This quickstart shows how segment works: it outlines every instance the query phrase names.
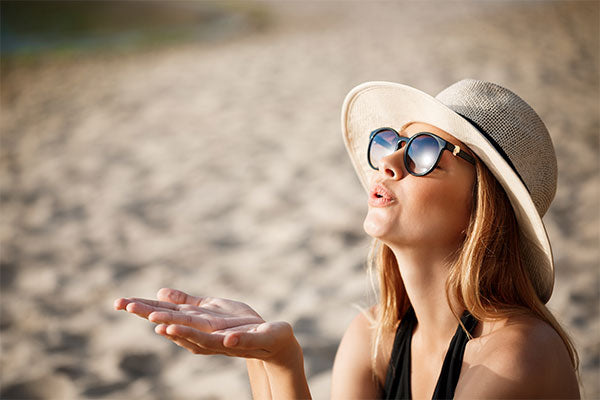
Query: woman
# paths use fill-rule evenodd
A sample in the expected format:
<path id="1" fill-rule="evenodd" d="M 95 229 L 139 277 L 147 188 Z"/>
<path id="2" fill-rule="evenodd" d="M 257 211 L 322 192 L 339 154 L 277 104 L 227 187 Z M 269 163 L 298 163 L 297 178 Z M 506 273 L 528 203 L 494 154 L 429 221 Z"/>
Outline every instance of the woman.
<path id="1" fill-rule="evenodd" d="M 549 135 L 541 120 L 529 105 L 509 90 L 488 82 L 464 80 L 451 85 L 435 98 L 407 86 L 384 82 L 369 82 L 352 89 L 344 103 L 341 119 L 345 143 L 359 178 L 369 193 L 369 210 L 364 222 L 364 230 L 375 239 L 371 260 L 379 275 L 380 299 L 377 305 L 357 316 L 344 335 L 333 367 L 332 398 L 578 398 L 577 355 L 572 342 L 545 306 L 552 292 L 554 273 L 550 244 L 541 219 L 549 206 L 556 190 L 556 159 Z M 194 297 L 172 289 L 160 289 L 157 301 L 142 299 L 117 299 L 115 306 L 157 323 L 156 332 L 196 354 L 223 354 L 246 358 L 254 398 L 307 398 L 311 396 L 304 373 L 302 352 L 288 322 L 266 322 L 247 305 L 224 299 Z"/>

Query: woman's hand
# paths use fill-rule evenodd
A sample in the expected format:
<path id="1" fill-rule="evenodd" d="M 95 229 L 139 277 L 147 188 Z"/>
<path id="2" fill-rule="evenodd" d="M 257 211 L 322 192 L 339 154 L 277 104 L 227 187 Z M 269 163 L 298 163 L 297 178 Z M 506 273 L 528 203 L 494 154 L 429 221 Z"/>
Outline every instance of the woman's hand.
<path id="1" fill-rule="evenodd" d="M 308 387 L 304 370 L 302 350 L 294 336 L 292 328 L 287 322 L 265 322 L 254 310 L 244 303 L 220 298 L 200 297 L 191 296 L 181 291 L 170 289 L 160 289 L 155 300 L 135 298 L 120 298 L 115 301 L 114 306 L 116 310 L 125 310 L 157 324 L 155 332 L 196 354 L 216 354 L 262 360 L 248 360 L 247 364 L 254 398 L 311 398 L 310 391 Z"/>
<path id="2" fill-rule="evenodd" d="M 134 298 L 122 298 L 115 301 L 115 309 L 130 312 L 157 324 L 154 331 L 195 354 L 221 354 L 230 356 L 259 359 L 283 366 L 287 364 L 297 357 L 298 345 L 290 325 L 285 322 L 265 322 L 254 310 L 244 303 L 226 299 L 206 297 L 196 297 L 177 290 L 164 288 L 158 291 L 157 300 Z"/>

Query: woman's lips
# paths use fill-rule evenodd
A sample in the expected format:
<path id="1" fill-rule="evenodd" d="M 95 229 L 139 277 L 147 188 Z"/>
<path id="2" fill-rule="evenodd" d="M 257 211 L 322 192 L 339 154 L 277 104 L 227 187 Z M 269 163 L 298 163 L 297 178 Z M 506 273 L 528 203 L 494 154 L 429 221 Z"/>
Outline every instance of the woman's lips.
<path id="1" fill-rule="evenodd" d="M 377 183 L 372 186 L 369 195 L 369 199 L 368 204 L 373 207 L 385 207 L 393 203 L 394 203 L 395 199 L 389 190 L 381 184 Z"/>

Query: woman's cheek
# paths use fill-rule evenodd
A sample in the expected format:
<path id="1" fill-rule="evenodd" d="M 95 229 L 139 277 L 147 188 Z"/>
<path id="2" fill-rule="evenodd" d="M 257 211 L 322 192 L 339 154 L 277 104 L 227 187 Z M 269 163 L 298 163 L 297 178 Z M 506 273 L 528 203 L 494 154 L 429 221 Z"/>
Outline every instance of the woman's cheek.
<path id="1" fill-rule="evenodd" d="M 422 190 L 419 198 L 415 205 L 414 216 L 414 230 L 420 230 L 421 236 L 425 239 L 433 240 L 437 238 L 442 241 L 451 241 L 463 231 L 469 215 L 465 214 L 464 196 L 454 188 L 443 185 L 430 185 L 429 190 Z"/>
<path id="2" fill-rule="evenodd" d="M 441 201 L 436 202 L 437 206 L 438 218 L 436 218 L 440 223 L 437 227 L 444 236 L 450 241 L 455 240 L 462 239 L 463 233 L 468 225 L 470 217 L 470 191 L 467 197 L 467 189 L 463 190 L 454 190 L 450 190 L 446 191 L 444 196 L 441 196 Z"/>

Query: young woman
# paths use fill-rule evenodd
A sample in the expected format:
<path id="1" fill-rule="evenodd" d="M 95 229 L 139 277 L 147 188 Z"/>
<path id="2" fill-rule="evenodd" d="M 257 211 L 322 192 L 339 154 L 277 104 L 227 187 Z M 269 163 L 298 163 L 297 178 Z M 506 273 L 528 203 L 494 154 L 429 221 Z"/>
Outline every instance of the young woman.
<path id="1" fill-rule="evenodd" d="M 435 98 L 408 86 L 384 82 L 369 82 L 352 89 L 343 105 L 342 122 L 345 144 L 361 181 L 369 193 L 369 210 L 364 222 L 364 230 L 375 239 L 372 254 L 373 269 L 378 272 L 380 287 L 378 304 L 356 317 L 343 336 L 333 368 L 332 398 L 578 398 L 577 353 L 569 338 L 545 306 L 552 292 L 554 273 L 550 244 L 541 219 L 549 206 L 556 190 L 556 159 L 549 135 L 541 120 L 528 104 L 507 89 L 488 82 L 464 80 L 451 85 Z M 246 304 L 224 299 L 191 296 L 177 290 L 160 289 L 157 300 L 129 298 L 116 299 L 115 306 L 157 323 L 156 332 L 196 354 L 221 354 L 246 358 L 254 398 L 310 398 L 304 370 L 302 351 L 288 322 L 266 322 Z"/>

